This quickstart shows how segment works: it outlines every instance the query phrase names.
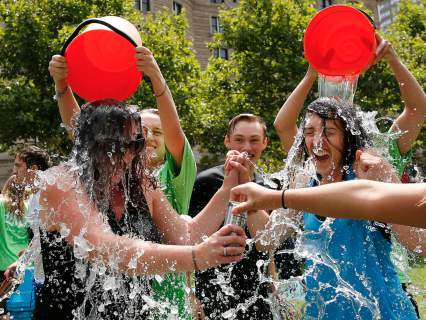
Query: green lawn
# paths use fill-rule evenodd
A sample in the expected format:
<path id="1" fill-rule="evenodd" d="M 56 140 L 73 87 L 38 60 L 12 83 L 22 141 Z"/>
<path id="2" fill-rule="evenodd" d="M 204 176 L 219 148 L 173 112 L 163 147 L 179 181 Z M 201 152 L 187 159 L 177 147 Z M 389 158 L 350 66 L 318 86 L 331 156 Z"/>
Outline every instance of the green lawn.
<path id="1" fill-rule="evenodd" d="M 415 288 L 415 291 L 411 293 L 413 293 L 415 297 L 419 307 L 420 311 L 421 319 L 426 319 L 426 267 L 419 267 L 417 268 L 413 268 L 411 272 L 410 273 L 410 277 L 412 281 Z"/>

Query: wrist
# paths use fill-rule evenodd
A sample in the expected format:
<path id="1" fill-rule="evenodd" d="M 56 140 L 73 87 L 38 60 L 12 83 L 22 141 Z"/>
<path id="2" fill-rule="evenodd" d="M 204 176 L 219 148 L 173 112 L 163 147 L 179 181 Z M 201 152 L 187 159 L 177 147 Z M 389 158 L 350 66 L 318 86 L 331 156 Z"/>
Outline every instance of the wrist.
<path id="1" fill-rule="evenodd" d="M 191 246 L 191 252 L 192 266 L 194 271 L 198 271 L 200 270 L 199 263 L 197 259 L 198 255 L 199 256 L 196 251 L 197 246 Z"/>
<path id="2" fill-rule="evenodd" d="M 64 79 L 62 80 L 54 81 L 55 85 L 55 92 L 61 92 L 65 90 L 68 86 L 68 82 Z"/>
<path id="3" fill-rule="evenodd" d="M 156 75 L 150 78 L 151 80 L 153 92 L 155 96 L 159 96 L 164 90 L 167 85 L 166 81 L 162 75 L 160 74 L 158 75 Z"/>

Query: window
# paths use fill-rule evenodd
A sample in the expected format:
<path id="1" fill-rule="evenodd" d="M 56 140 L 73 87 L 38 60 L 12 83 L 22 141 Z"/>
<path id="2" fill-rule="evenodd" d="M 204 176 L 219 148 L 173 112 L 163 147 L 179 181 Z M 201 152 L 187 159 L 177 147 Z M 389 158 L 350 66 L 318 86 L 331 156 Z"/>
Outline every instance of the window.
<path id="1" fill-rule="evenodd" d="M 217 33 L 222 33 L 222 28 L 220 24 L 220 21 L 219 17 L 216 16 L 212 16 L 211 19 L 211 32 L 212 34 Z"/>
<path id="2" fill-rule="evenodd" d="M 228 49 L 224 48 L 215 48 L 213 51 L 213 55 L 217 58 L 221 58 L 227 60 L 228 60 Z"/>
<path id="3" fill-rule="evenodd" d="M 321 3 L 322 8 L 325 8 L 332 5 L 333 3 L 333 1 L 331 0 L 322 0 Z"/>
<path id="4" fill-rule="evenodd" d="M 224 2 L 224 0 L 210 0 L 210 3 L 219 4 L 225 3 Z"/>
<path id="5" fill-rule="evenodd" d="M 136 9 L 145 13 L 149 12 L 151 10 L 150 5 L 150 0 L 135 0 L 135 7 Z"/>
<path id="6" fill-rule="evenodd" d="M 180 3 L 173 1 L 173 10 L 177 16 L 178 15 L 182 12 L 182 5 Z"/>

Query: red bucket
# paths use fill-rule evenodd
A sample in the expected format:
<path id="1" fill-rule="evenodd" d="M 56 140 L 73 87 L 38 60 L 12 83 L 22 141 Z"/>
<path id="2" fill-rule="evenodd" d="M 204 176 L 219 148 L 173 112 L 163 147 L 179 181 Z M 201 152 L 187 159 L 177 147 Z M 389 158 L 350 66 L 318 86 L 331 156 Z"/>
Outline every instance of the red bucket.
<path id="1" fill-rule="evenodd" d="M 349 6 L 341 5 L 334 5 L 319 11 L 310 22 L 304 34 L 304 53 L 306 58 L 315 70 L 322 74 L 332 76 L 355 75 L 359 74 L 373 61 L 375 52 L 376 44 L 374 25 L 365 14 L 358 10 Z"/>
<path id="2" fill-rule="evenodd" d="M 143 45 L 140 36 L 136 28 L 128 21 L 119 17 L 110 16 L 97 19 L 89 19 L 80 24 L 64 45 L 61 53 L 66 57 L 69 69 L 68 80 L 70 86 L 77 95 L 88 101 L 111 98 L 121 101 L 133 95 L 140 83 L 143 75 L 136 69 L 135 47 Z M 80 30 L 90 24 L 82 33 L 78 34 Z"/>

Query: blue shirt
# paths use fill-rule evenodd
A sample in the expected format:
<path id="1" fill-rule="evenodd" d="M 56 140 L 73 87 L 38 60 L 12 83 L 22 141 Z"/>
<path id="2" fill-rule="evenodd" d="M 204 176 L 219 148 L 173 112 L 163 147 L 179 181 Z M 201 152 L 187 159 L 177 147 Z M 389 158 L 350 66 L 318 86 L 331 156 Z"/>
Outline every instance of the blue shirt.
<path id="1" fill-rule="evenodd" d="M 307 318 L 326 319 L 417 319 L 415 311 L 409 299 L 403 290 L 394 266 L 390 260 L 391 242 L 377 222 L 363 220 L 341 219 L 327 219 L 323 221 L 313 214 L 304 213 L 304 245 L 311 256 L 306 261 L 305 279 L 307 288 L 306 299 L 307 307 L 306 312 Z M 351 167 L 345 180 L 351 180 L 355 178 Z M 313 179 L 309 186 L 315 186 Z"/>

